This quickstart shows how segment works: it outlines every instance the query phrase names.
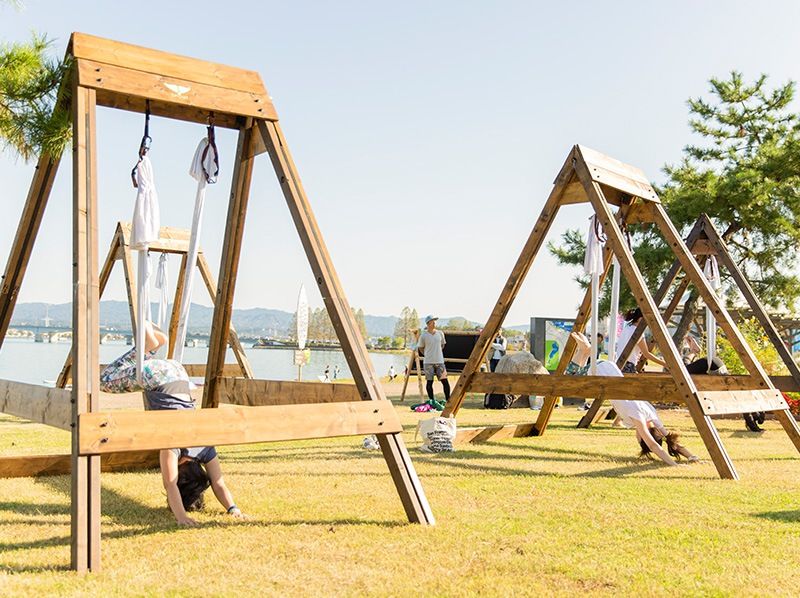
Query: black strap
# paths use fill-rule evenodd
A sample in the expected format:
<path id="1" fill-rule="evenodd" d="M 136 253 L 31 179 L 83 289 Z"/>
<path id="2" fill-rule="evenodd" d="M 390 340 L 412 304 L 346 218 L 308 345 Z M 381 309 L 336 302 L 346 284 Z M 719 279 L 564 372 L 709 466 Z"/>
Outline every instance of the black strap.
<path id="1" fill-rule="evenodd" d="M 209 125 L 207 128 L 208 143 L 202 152 L 201 161 L 201 167 L 205 176 L 207 183 L 212 184 L 216 183 L 219 172 L 219 161 L 218 152 L 215 140 L 214 117 L 212 112 L 209 117 Z M 206 159 L 208 155 L 209 149 L 213 150 L 214 173 L 210 174 L 206 169 Z"/>
<path id="2" fill-rule="evenodd" d="M 136 176 L 138 169 L 140 163 L 149 150 L 152 140 L 149 134 L 150 114 L 150 101 L 148 98 L 146 102 L 144 134 L 141 141 L 138 153 L 138 160 L 131 172 L 132 181 L 134 188 L 138 187 L 136 180 Z"/>

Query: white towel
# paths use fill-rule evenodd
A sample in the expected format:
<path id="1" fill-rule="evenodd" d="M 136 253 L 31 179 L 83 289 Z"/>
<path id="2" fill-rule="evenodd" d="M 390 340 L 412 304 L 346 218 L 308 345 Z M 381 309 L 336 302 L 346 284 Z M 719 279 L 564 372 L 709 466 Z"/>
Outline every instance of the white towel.
<path id="1" fill-rule="evenodd" d="M 161 253 L 155 283 L 156 288 L 160 289 L 157 322 L 157 326 L 163 330 L 166 330 L 167 321 L 168 299 L 167 295 L 168 279 L 168 262 L 166 253 Z"/>
<path id="2" fill-rule="evenodd" d="M 707 360 L 708 364 L 708 371 L 711 371 L 711 365 L 712 361 L 716 355 L 716 345 L 717 323 L 710 307 L 707 304 L 706 309 Z M 706 261 L 704 268 L 704 273 L 711 287 L 721 302 L 722 301 L 718 291 L 721 287 L 721 279 L 716 258 L 713 254 Z"/>
<path id="3" fill-rule="evenodd" d="M 597 217 L 594 214 L 590 219 L 589 231 L 587 236 L 584 269 L 587 274 L 600 274 L 604 271 L 603 256 L 603 250 L 605 243 L 605 236 L 601 225 L 596 221 Z"/>

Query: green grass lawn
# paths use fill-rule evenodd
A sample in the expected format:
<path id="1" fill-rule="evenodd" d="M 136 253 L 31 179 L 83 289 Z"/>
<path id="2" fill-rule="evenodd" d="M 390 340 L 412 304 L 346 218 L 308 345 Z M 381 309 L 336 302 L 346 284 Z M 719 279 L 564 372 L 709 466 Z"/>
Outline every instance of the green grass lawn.
<path id="1" fill-rule="evenodd" d="M 219 448 L 226 477 L 239 505 L 255 519 L 242 524 L 229 519 L 214 502 L 200 515 L 201 529 L 178 529 L 169 513 L 157 471 L 103 474 L 102 572 L 81 577 L 69 571 L 69 477 L 0 480 L 0 595 L 198 596 L 281 595 L 480 595 L 495 596 L 556 594 L 695 595 L 799 595 L 800 583 L 800 459 L 778 425 L 769 421 L 762 435 L 745 432 L 743 422 L 727 420 L 717 424 L 742 479 L 738 482 L 720 481 L 687 414 L 677 410 L 662 413 L 666 424 L 683 432 L 685 444 L 705 460 L 699 465 L 670 468 L 636 458 L 638 451 L 632 432 L 602 424 L 590 430 L 574 429 L 581 414 L 573 408 L 557 410 L 546 436 L 467 446 L 452 454 L 420 454 L 413 438 L 416 422 L 429 414 L 414 414 L 398 403 L 410 450 L 438 522 L 434 528 L 408 524 L 379 451 L 361 450 L 361 437 Z M 68 434 L 3 416 L 0 420 L 0 454 L 32 454 L 68 450 Z M 530 420 L 534 414 L 528 410 L 486 411 L 469 405 L 460 412 L 459 426 Z"/>

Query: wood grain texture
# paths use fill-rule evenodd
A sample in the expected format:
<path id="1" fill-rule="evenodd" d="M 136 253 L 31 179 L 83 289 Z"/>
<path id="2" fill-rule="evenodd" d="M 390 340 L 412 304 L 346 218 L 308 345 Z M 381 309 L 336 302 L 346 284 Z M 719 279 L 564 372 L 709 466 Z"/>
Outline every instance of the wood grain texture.
<path id="1" fill-rule="evenodd" d="M 253 407 L 226 407 L 188 411 L 112 412 L 83 414 L 80 418 L 81 434 L 81 455 L 100 454 L 125 451 L 176 448 L 189 446 L 241 444 L 302 439 L 374 434 L 398 433 L 403 429 L 390 401 L 357 401 L 359 402 Z"/>
<path id="2" fill-rule="evenodd" d="M 477 443 L 521 437 L 527 437 L 532 435 L 534 431 L 534 424 L 532 423 L 512 424 L 482 427 L 476 427 L 458 428 L 454 444 Z"/>
<path id="3" fill-rule="evenodd" d="M 59 388 L 48 388 L 42 386 L 7 380 L 0 380 L 0 412 L 69 431 L 71 428 L 72 416 L 71 391 Z"/>
<path id="4" fill-rule="evenodd" d="M 57 475 L 69 475 L 72 470 L 71 454 L 55 454 L 53 455 L 45 455 L 0 457 L 0 479 L 5 478 L 35 477 Z M 159 467 L 159 451 L 134 451 L 132 452 L 108 454 L 101 457 L 101 472 L 134 471 L 144 469 L 153 469 Z"/>
<path id="5" fill-rule="evenodd" d="M 357 387 L 353 384 L 265 380 L 230 377 L 221 377 L 219 381 L 220 402 L 244 406 L 287 405 L 318 403 L 352 402 L 361 400 Z"/>
<path id="6" fill-rule="evenodd" d="M 703 411 L 709 415 L 739 414 L 766 411 L 787 410 L 788 406 L 780 391 L 776 390 L 728 390 L 726 391 L 698 391 L 698 398 Z"/>

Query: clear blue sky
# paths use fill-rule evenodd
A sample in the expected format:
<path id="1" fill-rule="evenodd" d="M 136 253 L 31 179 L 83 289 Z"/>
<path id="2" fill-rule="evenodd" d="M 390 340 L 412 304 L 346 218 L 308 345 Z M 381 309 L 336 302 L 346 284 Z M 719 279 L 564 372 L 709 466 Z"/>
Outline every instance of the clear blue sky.
<path id="1" fill-rule="evenodd" d="M 749 78 L 768 72 L 775 84 L 798 78 L 800 4 L 796 2 L 688 1 L 658 2 L 305 2 L 108 2 L 27 0 L 21 12 L 0 4 L 0 40 L 23 40 L 35 29 L 54 39 L 53 52 L 62 55 L 70 32 L 75 30 L 260 71 L 276 105 L 284 131 L 351 304 L 373 314 L 397 314 L 405 304 L 430 312 L 485 321 L 541 208 L 564 157 L 573 143 L 582 143 L 642 168 L 656 182 L 664 163 L 677 161 L 689 137 L 686 98 L 708 93 L 707 78 L 738 68 Z M 267 157 L 257 162 L 235 304 L 239 307 L 265 306 L 293 310 L 301 280 L 312 291 L 311 304 L 321 304 Z M 102 108 L 98 118 L 102 254 L 118 219 L 130 219 L 135 196 L 129 177 L 141 133 L 141 116 Z M 57 180 L 20 301 L 70 301 L 71 207 L 68 160 Z M 186 172 L 203 127 L 157 119 L 152 124 L 152 158 L 162 204 L 162 224 L 190 227 L 195 185 Z M 581 295 L 571 271 L 542 253 L 506 322 L 521 325 L 532 315 L 572 316 Z M 7 154 L 0 156 L 4 214 L 0 222 L 0 259 L 6 260 L 33 168 Z M 216 272 L 235 141 L 233 132 L 220 133 L 224 177 L 208 194 L 203 245 Z M 586 227 L 587 208 L 567 208 L 550 237 L 572 226 Z M 116 273 L 106 297 L 123 299 L 122 272 Z M 195 301 L 210 303 L 196 291 Z"/>

